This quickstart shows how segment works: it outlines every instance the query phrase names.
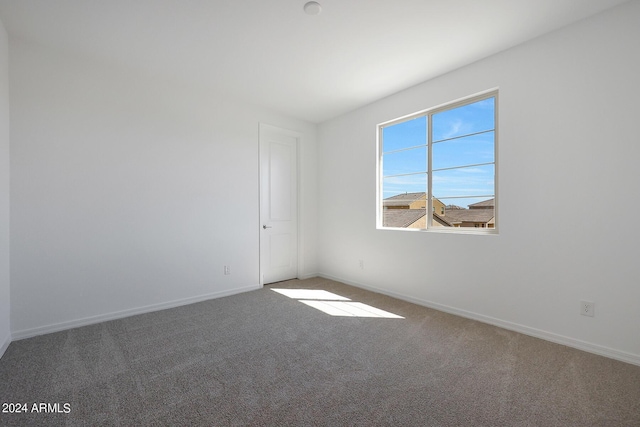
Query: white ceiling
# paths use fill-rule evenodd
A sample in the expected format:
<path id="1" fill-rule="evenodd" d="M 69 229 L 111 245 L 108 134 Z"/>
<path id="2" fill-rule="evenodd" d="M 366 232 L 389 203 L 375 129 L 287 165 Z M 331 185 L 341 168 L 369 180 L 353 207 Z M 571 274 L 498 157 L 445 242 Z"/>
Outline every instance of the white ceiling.
<path id="1" fill-rule="evenodd" d="M 625 0 L 317 0 L 324 6 L 321 15 L 309 16 L 302 11 L 305 0 L 0 0 L 0 16 L 11 38 L 28 40 L 50 47 L 121 65 L 160 78 L 184 80 L 248 102 L 269 107 L 290 115 L 313 122 L 321 122 L 411 86 L 627 1 Z"/>

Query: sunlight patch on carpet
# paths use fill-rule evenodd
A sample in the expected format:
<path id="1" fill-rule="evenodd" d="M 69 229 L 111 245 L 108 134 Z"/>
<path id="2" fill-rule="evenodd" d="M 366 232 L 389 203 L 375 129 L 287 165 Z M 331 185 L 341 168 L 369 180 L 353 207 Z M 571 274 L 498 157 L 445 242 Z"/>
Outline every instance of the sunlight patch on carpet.
<path id="1" fill-rule="evenodd" d="M 348 298 L 323 290 L 301 289 L 281 289 L 272 288 L 272 290 L 290 298 L 298 300 L 298 301 L 332 316 L 351 317 L 386 318 L 390 318 L 403 319 L 403 317 L 374 307 L 360 302 L 356 302 L 352 301 Z"/>
<path id="2" fill-rule="evenodd" d="M 350 299 L 338 295 L 324 290 L 308 289 L 292 289 L 272 288 L 272 290 L 293 299 L 320 300 L 346 301 L 350 301 Z"/>

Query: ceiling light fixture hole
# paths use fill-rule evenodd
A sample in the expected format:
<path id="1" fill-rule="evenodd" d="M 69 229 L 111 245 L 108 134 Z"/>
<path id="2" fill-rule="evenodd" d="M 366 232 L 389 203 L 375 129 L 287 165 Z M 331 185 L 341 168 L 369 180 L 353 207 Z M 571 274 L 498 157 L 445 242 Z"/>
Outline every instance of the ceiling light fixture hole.
<path id="1" fill-rule="evenodd" d="M 311 15 L 317 15 L 321 12 L 322 8 L 321 6 L 318 2 L 314 1 L 308 1 L 304 6 L 304 10 L 306 14 Z"/>

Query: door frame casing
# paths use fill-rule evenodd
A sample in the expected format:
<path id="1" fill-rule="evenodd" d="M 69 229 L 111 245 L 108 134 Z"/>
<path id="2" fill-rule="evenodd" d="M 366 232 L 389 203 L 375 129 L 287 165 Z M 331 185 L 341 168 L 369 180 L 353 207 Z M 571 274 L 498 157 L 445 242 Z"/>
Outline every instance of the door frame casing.
<path id="1" fill-rule="evenodd" d="M 265 132 L 275 132 L 295 139 L 296 151 L 296 172 L 295 176 L 296 182 L 296 207 L 295 205 L 296 218 L 296 277 L 299 277 L 301 245 L 301 239 L 300 194 L 301 190 L 300 179 L 301 170 L 300 165 L 300 161 L 301 141 L 304 135 L 300 132 L 261 122 L 259 122 L 258 143 L 258 234 L 259 284 L 260 288 L 264 287 L 264 258 L 262 252 L 262 241 L 263 237 L 262 228 L 263 221 L 262 214 L 262 155 L 264 135 Z"/>

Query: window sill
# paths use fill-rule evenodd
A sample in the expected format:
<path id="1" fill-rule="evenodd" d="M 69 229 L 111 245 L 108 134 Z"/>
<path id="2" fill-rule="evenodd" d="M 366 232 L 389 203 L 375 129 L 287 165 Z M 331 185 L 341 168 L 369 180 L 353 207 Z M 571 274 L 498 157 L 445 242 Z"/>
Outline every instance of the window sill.
<path id="1" fill-rule="evenodd" d="M 491 229 L 461 228 L 447 228 L 443 229 L 437 228 L 424 229 L 412 228 L 388 227 L 381 227 L 379 226 L 375 229 L 383 231 L 394 231 L 431 233 L 446 234 L 471 235 L 498 235 L 499 233 L 497 229 Z"/>

